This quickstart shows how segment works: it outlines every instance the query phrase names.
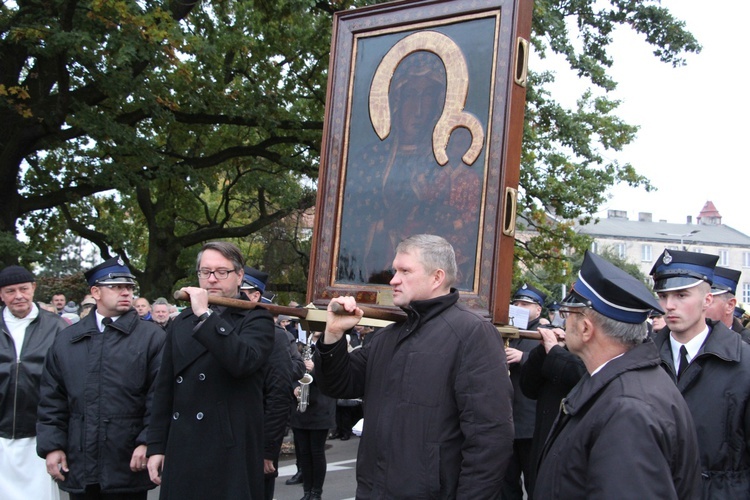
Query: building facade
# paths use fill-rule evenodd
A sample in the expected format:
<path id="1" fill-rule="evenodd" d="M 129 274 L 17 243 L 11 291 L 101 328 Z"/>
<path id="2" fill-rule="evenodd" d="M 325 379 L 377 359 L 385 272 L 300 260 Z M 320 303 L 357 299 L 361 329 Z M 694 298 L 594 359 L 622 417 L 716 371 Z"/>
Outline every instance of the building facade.
<path id="1" fill-rule="evenodd" d="M 606 219 L 602 219 L 597 223 L 578 227 L 579 232 L 593 238 L 591 250 L 598 254 L 608 247 L 620 257 L 639 265 L 644 275 L 648 275 L 655 261 L 665 249 L 678 249 L 719 255 L 718 265 L 743 272 L 737 290 L 737 301 L 750 306 L 750 237 L 732 228 L 721 223 L 721 216 L 712 202 L 708 200 L 694 223 L 689 215 L 685 224 L 673 223 L 662 221 L 653 222 L 651 213 L 639 213 L 638 220 L 629 220 L 626 211 L 610 210 Z"/>

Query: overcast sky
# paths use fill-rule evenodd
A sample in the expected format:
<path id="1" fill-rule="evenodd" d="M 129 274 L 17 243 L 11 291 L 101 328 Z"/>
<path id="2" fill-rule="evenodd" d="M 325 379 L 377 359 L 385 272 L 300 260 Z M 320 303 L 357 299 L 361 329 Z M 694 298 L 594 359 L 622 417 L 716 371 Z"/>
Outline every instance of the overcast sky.
<path id="1" fill-rule="evenodd" d="M 640 126 L 637 139 L 620 153 L 611 155 L 622 163 L 631 162 L 638 172 L 648 177 L 658 190 L 651 194 L 624 186 L 612 189 L 610 200 L 601 207 L 600 217 L 606 217 L 607 209 L 626 210 L 631 220 L 637 220 L 637 212 L 652 212 L 654 221 L 663 220 L 674 223 L 685 223 L 689 214 L 695 219 L 707 200 L 713 201 L 723 218 L 723 223 L 750 235 L 750 177 L 747 145 L 750 141 L 750 95 L 746 30 L 750 12 L 750 0 L 717 0 L 710 2 L 694 0 L 663 0 L 661 4 L 684 22 L 703 47 L 701 54 L 688 56 L 688 65 L 678 68 L 660 62 L 646 43 L 630 30 L 621 30 L 616 34 L 612 52 L 615 62 L 611 73 L 619 84 L 614 97 L 623 101 L 617 114 L 629 123 Z M 575 81 L 564 80 L 566 85 L 575 86 Z"/>

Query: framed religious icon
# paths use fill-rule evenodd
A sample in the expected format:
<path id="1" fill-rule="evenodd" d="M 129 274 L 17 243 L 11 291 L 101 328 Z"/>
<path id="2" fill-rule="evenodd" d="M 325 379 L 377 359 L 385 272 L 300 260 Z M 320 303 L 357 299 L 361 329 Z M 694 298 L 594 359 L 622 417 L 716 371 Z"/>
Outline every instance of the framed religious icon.
<path id="1" fill-rule="evenodd" d="M 354 295 L 360 303 L 381 308 L 393 307 L 391 293 L 392 263 L 398 243 L 408 236 L 425 233 L 441 235 L 451 243 L 457 256 L 459 300 L 501 325 L 507 323 L 513 258 L 516 190 L 518 183 L 532 1 L 525 0 L 397 1 L 335 14 L 308 294 L 308 299 L 321 307 L 336 295 Z"/>

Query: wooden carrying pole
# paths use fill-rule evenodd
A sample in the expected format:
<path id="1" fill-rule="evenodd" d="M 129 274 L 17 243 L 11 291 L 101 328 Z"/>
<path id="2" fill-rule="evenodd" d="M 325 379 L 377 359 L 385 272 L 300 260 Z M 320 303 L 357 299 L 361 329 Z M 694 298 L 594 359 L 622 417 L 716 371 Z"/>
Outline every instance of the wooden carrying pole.
<path id="1" fill-rule="evenodd" d="M 308 319 L 309 314 L 313 311 L 322 312 L 319 310 L 302 308 L 279 306 L 274 304 L 270 304 L 217 296 L 213 295 L 208 295 L 208 304 L 237 308 L 240 309 L 248 309 L 263 308 L 275 315 L 285 315 L 304 319 Z M 359 306 L 365 312 L 365 317 L 377 320 L 396 322 L 403 322 L 406 318 L 406 314 L 388 310 L 365 306 Z M 189 294 L 183 291 L 179 290 L 173 293 L 175 300 L 190 301 Z M 340 309 L 333 311 L 338 314 L 346 314 L 339 306 Z M 339 304 L 334 303 L 334 307 Z"/>
<path id="2" fill-rule="evenodd" d="M 240 309 L 251 309 L 260 308 L 265 309 L 275 315 L 286 315 L 305 319 L 309 310 L 304 308 L 288 307 L 264 303 L 217 296 L 213 295 L 208 295 L 208 303 L 211 305 L 225 306 Z M 179 290 L 173 293 L 175 300 L 190 301 L 189 293 Z"/>
<path id="3" fill-rule="evenodd" d="M 279 306 L 279 305 L 208 295 L 208 304 L 249 310 L 257 308 L 265 309 L 275 315 L 285 315 L 299 318 L 303 320 L 308 320 L 315 324 L 316 329 L 324 328 L 324 310 Z M 406 320 L 406 314 L 402 312 L 367 306 L 357 305 L 364 313 L 364 317 L 380 321 L 400 323 Z M 496 327 L 503 337 L 510 338 L 520 338 L 536 340 L 541 340 L 541 335 L 538 331 L 520 330 L 510 326 Z M 176 300 L 189 301 L 189 293 L 179 290 L 173 293 Z M 334 302 L 331 307 L 332 311 L 337 314 L 347 314 L 339 304 Z M 314 318 L 310 317 L 311 313 L 316 313 Z M 376 326 L 385 326 L 381 324 Z"/>

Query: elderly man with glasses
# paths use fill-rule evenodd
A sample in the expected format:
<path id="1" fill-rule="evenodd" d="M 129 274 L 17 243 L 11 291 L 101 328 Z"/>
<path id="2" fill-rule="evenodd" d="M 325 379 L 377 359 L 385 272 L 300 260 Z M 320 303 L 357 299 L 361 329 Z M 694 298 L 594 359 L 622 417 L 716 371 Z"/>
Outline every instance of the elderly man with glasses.
<path id="1" fill-rule="evenodd" d="M 587 252 L 577 281 L 559 309 L 565 319 L 567 348 L 582 359 L 588 372 L 562 401 L 560 412 L 544 447 L 534 491 L 534 498 L 548 499 L 603 498 L 686 499 L 700 497 L 701 481 L 696 431 L 687 405 L 670 378 L 660 366 L 659 352 L 647 335 L 646 321 L 651 310 L 661 310 L 658 302 L 642 283 L 600 257 Z"/>
<path id="2" fill-rule="evenodd" d="M 37 436 L 37 452 L 46 462 L 47 472 L 73 500 L 111 499 L 115 494 L 118 500 L 145 500 L 149 489 L 154 488 L 146 469 L 146 441 L 153 389 L 166 333 L 154 323 L 141 321 L 133 305 L 135 278 L 120 258 L 112 258 L 84 273 L 97 307 L 94 312 L 57 335 L 47 354 L 41 385 L 41 398 L 38 410 Z"/>

